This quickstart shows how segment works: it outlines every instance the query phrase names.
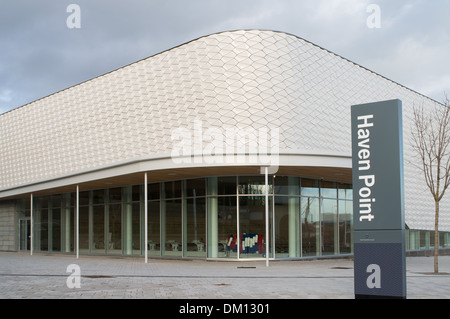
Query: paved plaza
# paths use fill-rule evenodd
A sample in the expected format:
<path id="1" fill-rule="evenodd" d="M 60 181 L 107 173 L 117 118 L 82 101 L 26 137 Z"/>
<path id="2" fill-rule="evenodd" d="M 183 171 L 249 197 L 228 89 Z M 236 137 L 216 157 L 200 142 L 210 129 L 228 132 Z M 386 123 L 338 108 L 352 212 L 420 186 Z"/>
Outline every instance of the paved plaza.
<path id="1" fill-rule="evenodd" d="M 150 259 L 147 265 L 142 258 L 91 256 L 82 256 L 78 259 L 68 255 L 53 255 L 0 252 L 0 298 L 26 299 L 47 298 L 81 299 L 138 298 L 163 299 L 225 299 L 229 300 L 250 299 L 353 299 L 353 261 L 349 259 L 339 259 L 300 261 L 271 261 L 268 269 L 263 261 L 229 262 L 222 261 Z M 433 267 L 433 257 L 407 257 L 407 287 L 408 299 L 450 299 L 450 256 L 441 256 L 440 261 L 441 275 L 432 275 Z M 76 269 L 67 267 L 74 264 L 78 266 L 80 280 L 76 282 Z"/>

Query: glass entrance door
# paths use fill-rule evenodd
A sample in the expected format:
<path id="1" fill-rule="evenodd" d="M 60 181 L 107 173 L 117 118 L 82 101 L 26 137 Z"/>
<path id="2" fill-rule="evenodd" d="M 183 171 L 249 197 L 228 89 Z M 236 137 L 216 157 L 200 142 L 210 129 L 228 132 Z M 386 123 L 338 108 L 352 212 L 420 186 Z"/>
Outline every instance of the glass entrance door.
<path id="1" fill-rule="evenodd" d="M 20 219 L 19 222 L 19 250 L 22 251 L 28 251 L 30 250 L 31 242 L 31 232 L 30 219 Z"/>

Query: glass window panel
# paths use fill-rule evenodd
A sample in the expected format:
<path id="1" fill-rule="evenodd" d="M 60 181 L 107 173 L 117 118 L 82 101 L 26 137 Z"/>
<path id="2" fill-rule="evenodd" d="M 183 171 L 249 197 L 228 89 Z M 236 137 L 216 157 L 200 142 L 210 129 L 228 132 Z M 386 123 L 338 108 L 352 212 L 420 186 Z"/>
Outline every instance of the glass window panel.
<path id="1" fill-rule="evenodd" d="M 55 251 L 61 251 L 61 208 L 52 208 L 52 250 Z"/>
<path id="2" fill-rule="evenodd" d="M 352 220 L 353 212 L 352 214 L 353 209 L 351 201 L 340 200 L 339 203 L 339 250 L 340 254 L 344 254 L 351 253 L 352 249 Z"/>
<path id="3" fill-rule="evenodd" d="M 450 233 L 446 232 L 445 234 L 444 241 L 444 248 L 446 248 L 450 247 Z"/>
<path id="4" fill-rule="evenodd" d="M 319 255 L 320 239 L 319 233 L 320 229 L 319 199 L 314 197 L 301 197 L 301 209 L 302 231 L 302 256 L 314 256 Z"/>
<path id="5" fill-rule="evenodd" d="M 149 256 L 160 256 L 160 201 L 150 201 L 148 204 L 148 246 Z"/>
<path id="6" fill-rule="evenodd" d="M 301 180 L 301 195 L 304 196 L 313 196 L 318 197 L 319 195 L 319 189 L 318 180 L 304 179 L 303 177 Z"/>
<path id="7" fill-rule="evenodd" d="M 239 194 L 254 194 L 258 195 L 261 194 L 265 194 L 265 178 L 262 174 L 261 176 L 241 176 L 238 178 L 239 182 L 239 184 L 238 188 Z M 272 178 L 269 178 L 269 193 L 272 193 Z"/>
<path id="8" fill-rule="evenodd" d="M 321 212 L 322 216 L 322 225 L 321 229 L 322 235 L 322 255 L 338 255 L 338 229 L 337 218 L 338 214 L 337 205 L 337 199 L 321 199 L 322 207 Z"/>
<path id="9" fill-rule="evenodd" d="M 89 210 L 88 206 L 81 206 L 79 209 L 79 244 L 80 252 L 88 252 L 89 250 Z M 76 227 L 75 223 L 74 225 L 73 223 L 74 227 Z M 75 231 L 76 233 L 76 228 Z"/>
<path id="10" fill-rule="evenodd" d="M 80 192 L 79 195 L 79 204 L 80 206 L 84 206 L 89 205 L 89 192 L 87 191 L 83 192 Z"/>
<path id="11" fill-rule="evenodd" d="M 166 182 L 164 183 L 165 193 L 165 197 L 166 199 L 171 198 L 180 198 L 181 196 L 181 189 L 182 191 L 181 185 L 181 181 L 172 181 L 170 182 Z"/>
<path id="12" fill-rule="evenodd" d="M 53 195 L 52 197 L 51 195 L 51 199 L 52 207 L 55 208 L 60 208 L 61 206 L 61 195 Z"/>
<path id="13" fill-rule="evenodd" d="M 160 199 L 160 183 L 156 183 L 152 184 L 148 184 L 148 200 L 156 200 Z"/>
<path id="14" fill-rule="evenodd" d="M 45 209 L 49 207 L 49 199 L 46 195 L 45 197 L 39 197 L 38 199 L 38 203 L 40 204 L 38 204 L 40 208 Z"/>
<path id="15" fill-rule="evenodd" d="M 205 241 L 206 239 L 206 204 L 204 196 L 203 198 L 190 198 L 186 199 L 186 242 L 185 244 L 186 256 L 195 257 L 206 257 Z"/>
<path id="16" fill-rule="evenodd" d="M 48 226 L 49 228 L 48 221 L 48 209 L 44 208 L 45 209 L 40 209 L 39 214 L 39 220 L 38 231 L 39 233 L 37 237 L 38 237 L 39 249 L 41 251 L 48 251 Z M 43 202 L 44 206 L 47 201 L 46 199 L 45 199 L 43 199 Z"/>
<path id="17" fill-rule="evenodd" d="M 321 195 L 322 197 L 333 198 L 337 198 L 337 194 L 336 183 L 332 182 L 325 181 L 321 181 L 320 183 L 321 189 Z"/>
<path id="18" fill-rule="evenodd" d="M 236 194 L 236 177 L 218 177 L 217 180 L 218 185 L 217 188 L 217 194 L 220 195 L 227 195 Z M 214 194 L 209 194 L 212 195 L 216 195 Z"/>
<path id="19" fill-rule="evenodd" d="M 165 234 L 164 232 L 165 244 L 163 254 L 165 256 L 182 256 L 182 237 L 181 208 L 181 200 L 166 200 L 165 203 Z"/>
<path id="20" fill-rule="evenodd" d="M 122 190 L 122 188 L 118 187 L 120 188 L 113 188 L 109 189 L 109 203 L 117 203 L 121 202 Z"/>
<path id="21" fill-rule="evenodd" d="M 409 231 L 409 249 L 411 250 L 415 250 L 419 249 L 419 245 L 418 241 L 419 241 L 418 235 L 418 231 L 410 230 Z"/>
<path id="22" fill-rule="evenodd" d="M 132 236 L 133 242 L 132 246 L 133 250 L 133 254 L 139 254 L 141 253 L 140 248 L 141 250 L 141 231 L 140 233 L 141 227 L 140 229 L 141 221 L 141 206 L 140 202 L 135 202 L 131 205 L 133 205 L 132 227 Z"/>
<path id="23" fill-rule="evenodd" d="M 424 231 L 420 231 L 420 249 L 425 249 L 429 248 L 428 232 Z"/>
<path id="24" fill-rule="evenodd" d="M 107 245 L 108 253 L 113 254 L 120 254 L 122 251 L 122 204 L 111 204 L 107 206 L 109 215 L 108 217 L 109 221 L 107 239 Z"/>
<path id="25" fill-rule="evenodd" d="M 187 180 L 186 183 L 186 196 L 188 197 L 203 196 L 207 193 L 206 192 L 205 186 L 206 187 L 205 179 L 195 179 L 193 180 Z"/>
<path id="26" fill-rule="evenodd" d="M 338 183 L 338 195 L 339 199 L 345 199 L 350 200 L 354 199 L 352 197 L 353 190 L 352 192 L 352 184 Z"/>
<path id="27" fill-rule="evenodd" d="M 435 242 L 435 233 L 434 231 L 430 231 L 428 235 L 429 237 L 429 246 L 430 248 L 434 248 Z"/>
<path id="28" fill-rule="evenodd" d="M 132 201 L 135 202 L 140 201 L 141 186 L 139 185 L 135 185 L 133 186 L 132 187 Z"/>
<path id="29" fill-rule="evenodd" d="M 275 247 L 276 257 L 300 257 L 301 242 L 299 221 L 300 213 L 300 197 L 275 196 Z"/>
<path id="30" fill-rule="evenodd" d="M 439 232 L 438 234 L 439 238 L 439 248 L 443 248 L 445 244 L 445 236 L 443 232 Z"/>
<path id="31" fill-rule="evenodd" d="M 240 258 L 253 258 L 262 257 L 265 252 L 264 238 L 265 236 L 265 196 L 244 196 L 239 198 L 239 213 L 240 249 Z"/>
<path id="32" fill-rule="evenodd" d="M 30 250 L 30 229 L 31 231 L 30 224 L 30 220 L 20 219 L 19 222 L 19 250 L 22 251 Z"/>
<path id="33" fill-rule="evenodd" d="M 96 190 L 92 192 L 93 194 L 93 204 L 95 205 L 100 204 L 104 204 L 105 200 L 105 190 Z"/>
<path id="34" fill-rule="evenodd" d="M 300 178 L 298 177 L 282 176 L 277 176 L 273 178 L 275 190 L 275 194 L 286 195 L 300 195 Z"/>
<path id="35" fill-rule="evenodd" d="M 218 257 L 237 258 L 237 248 L 239 244 L 239 240 L 237 238 L 237 203 L 236 196 L 228 196 L 226 197 L 220 197 L 216 198 L 217 202 L 217 229 Z"/>
<path id="36" fill-rule="evenodd" d="M 104 220 L 104 206 L 102 205 L 94 205 L 93 208 L 93 241 L 92 252 L 104 253 L 105 249 L 105 245 Z"/>

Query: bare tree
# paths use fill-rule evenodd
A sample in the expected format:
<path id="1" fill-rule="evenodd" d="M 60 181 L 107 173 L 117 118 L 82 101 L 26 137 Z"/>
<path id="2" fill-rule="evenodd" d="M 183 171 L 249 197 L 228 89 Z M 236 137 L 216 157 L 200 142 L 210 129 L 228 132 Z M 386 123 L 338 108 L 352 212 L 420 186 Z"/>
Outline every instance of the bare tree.
<path id="1" fill-rule="evenodd" d="M 437 106 L 432 110 L 424 112 L 423 107 L 418 108 L 414 108 L 414 125 L 412 129 L 412 145 L 420 157 L 422 162 L 422 167 L 426 183 L 432 195 L 435 202 L 435 229 L 434 252 L 434 272 L 438 274 L 439 222 L 439 204 L 450 184 L 450 103 L 446 95 L 444 101 L 444 106 Z"/>

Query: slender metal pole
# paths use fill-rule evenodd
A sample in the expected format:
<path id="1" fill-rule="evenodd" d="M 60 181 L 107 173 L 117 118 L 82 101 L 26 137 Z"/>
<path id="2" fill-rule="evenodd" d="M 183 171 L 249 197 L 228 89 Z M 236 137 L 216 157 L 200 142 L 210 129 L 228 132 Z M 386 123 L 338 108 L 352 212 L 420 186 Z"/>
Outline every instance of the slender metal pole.
<path id="1" fill-rule="evenodd" d="M 76 258 L 79 259 L 79 185 L 77 185 L 76 190 Z"/>
<path id="2" fill-rule="evenodd" d="M 31 234 L 30 249 L 30 255 L 33 255 L 34 238 L 33 213 L 33 194 L 31 194 L 30 197 L 30 224 L 31 222 L 30 229 Z"/>
<path id="3" fill-rule="evenodd" d="M 266 228 L 265 233 L 266 233 L 265 237 L 266 253 L 266 267 L 269 267 L 269 200 L 268 191 L 269 193 L 268 187 L 269 189 L 268 180 L 268 167 L 265 167 L 265 218 Z"/>
<path id="4" fill-rule="evenodd" d="M 148 261 L 148 184 L 147 186 L 148 181 L 148 177 L 147 172 L 145 172 L 144 177 L 144 216 L 145 214 L 144 221 L 145 225 L 144 226 L 144 230 L 145 234 L 144 235 L 145 241 L 144 246 L 145 244 L 145 262 L 147 265 Z"/>

